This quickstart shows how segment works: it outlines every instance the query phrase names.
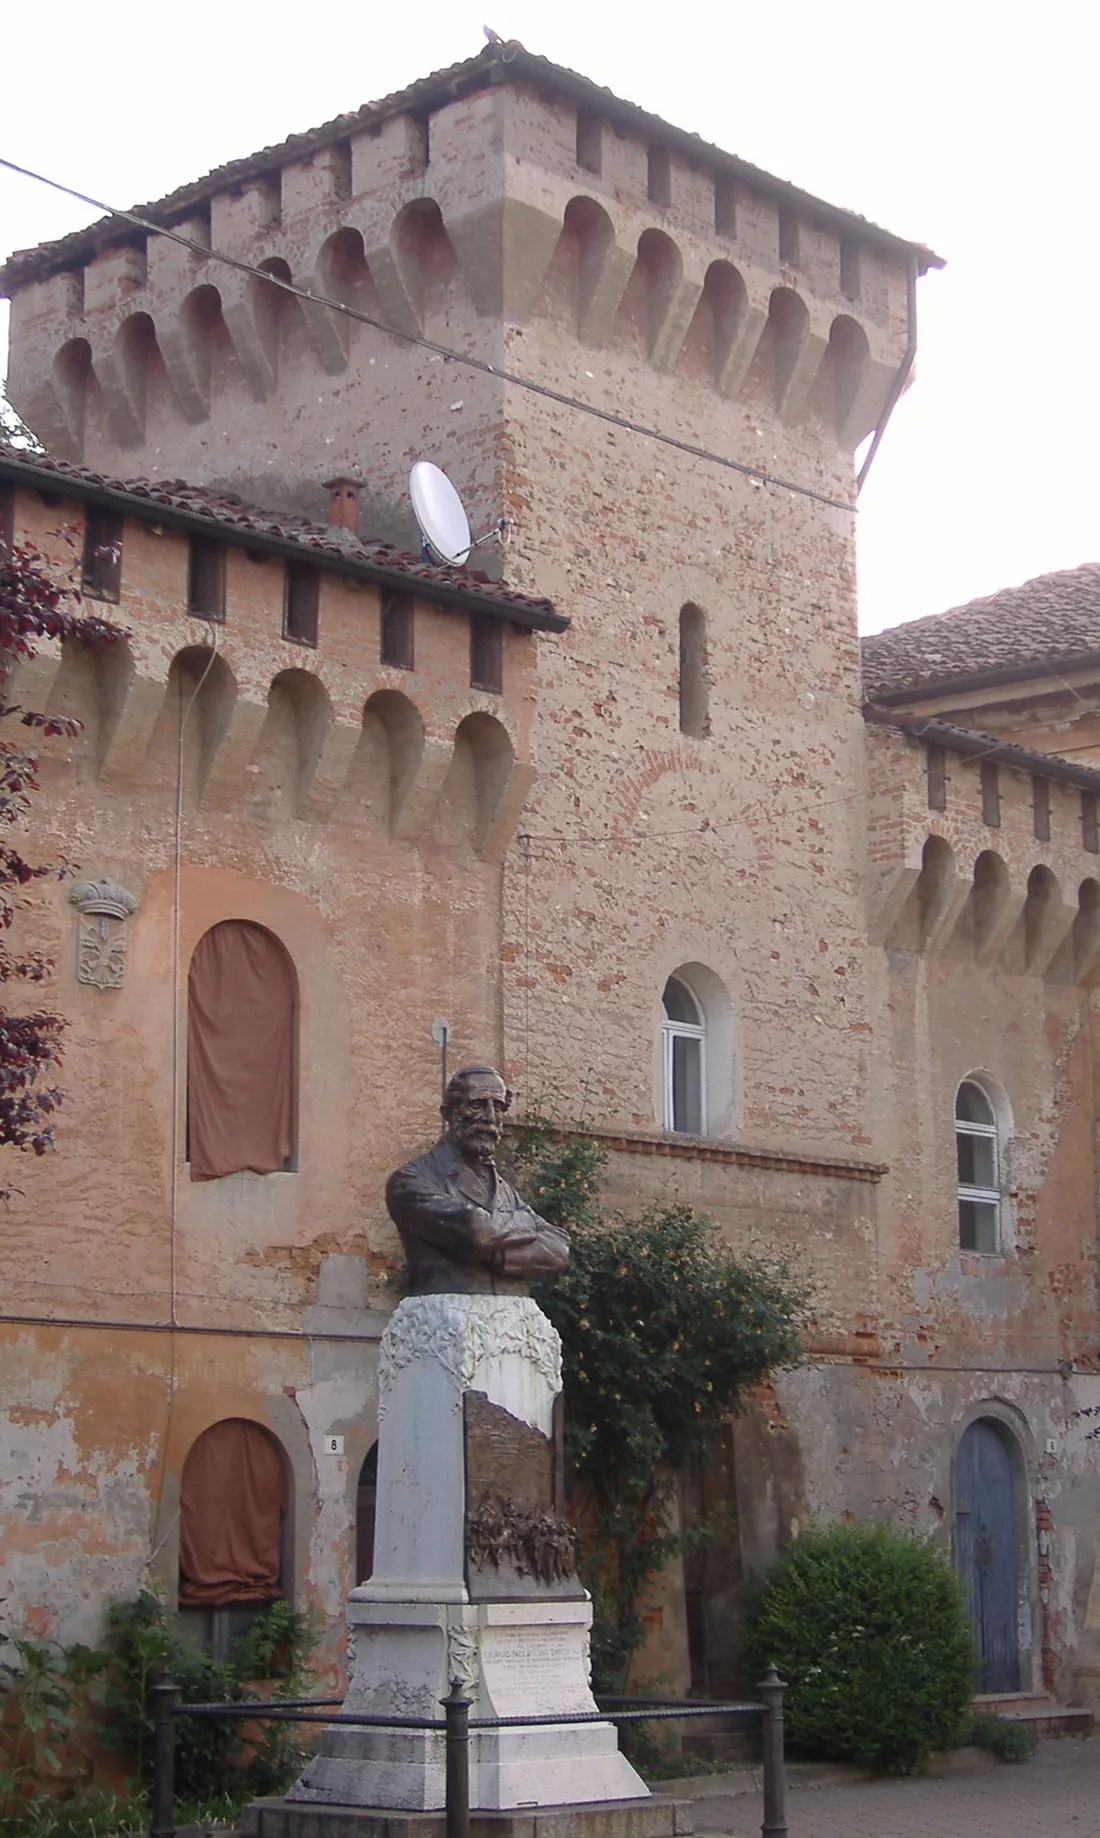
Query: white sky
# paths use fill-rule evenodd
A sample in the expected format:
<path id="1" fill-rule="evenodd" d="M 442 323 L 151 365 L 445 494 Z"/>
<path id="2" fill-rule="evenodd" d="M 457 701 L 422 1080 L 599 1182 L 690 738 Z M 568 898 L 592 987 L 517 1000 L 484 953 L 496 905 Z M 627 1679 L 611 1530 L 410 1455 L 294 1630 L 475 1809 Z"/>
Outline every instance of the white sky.
<path id="1" fill-rule="evenodd" d="M 778 175 L 938 251 L 950 265 L 920 284 L 918 379 L 896 410 L 863 496 L 859 522 L 861 625 L 867 631 L 935 611 L 1046 571 L 1097 559 L 1099 370 L 1088 330 L 1100 303 L 1100 227 L 1097 210 L 1097 66 L 1100 14 L 1096 1 L 944 0 L 756 0 L 756 4 L 613 8 L 586 0 L 418 0 L 415 6 L 265 4 L 55 0 L 48 7 L 14 6 L 5 21 L 0 154 L 123 207 L 152 200 L 213 167 L 382 96 L 483 46 L 482 23 Z M 0 171 L 0 254 L 64 234 L 97 214 Z"/>

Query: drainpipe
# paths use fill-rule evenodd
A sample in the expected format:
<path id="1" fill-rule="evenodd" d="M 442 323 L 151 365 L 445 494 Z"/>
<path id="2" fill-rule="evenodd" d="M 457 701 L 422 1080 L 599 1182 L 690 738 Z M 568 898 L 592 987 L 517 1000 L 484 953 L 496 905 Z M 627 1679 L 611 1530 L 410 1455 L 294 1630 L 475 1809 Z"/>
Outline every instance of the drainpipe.
<path id="1" fill-rule="evenodd" d="M 861 491 L 893 411 L 909 379 L 917 350 L 916 310 L 917 259 L 910 255 L 907 272 L 907 345 L 890 390 L 884 409 L 874 432 L 872 442 L 856 480 L 857 497 Z"/>

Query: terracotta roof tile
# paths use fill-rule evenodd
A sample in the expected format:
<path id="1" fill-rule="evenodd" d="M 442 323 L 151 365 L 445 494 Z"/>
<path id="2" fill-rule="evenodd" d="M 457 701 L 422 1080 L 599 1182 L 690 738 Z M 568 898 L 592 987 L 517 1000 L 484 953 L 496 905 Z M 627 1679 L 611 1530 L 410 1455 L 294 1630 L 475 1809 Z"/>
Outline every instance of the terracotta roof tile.
<path id="1" fill-rule="evenodd" d="M 1100 654 L 1100 563 L 1087 563 L 1075 569 L 1045 575 L 945 612 L 916 620 L 864 638 L 862 645 L 864 689 L 870 700 L 895 700 L 920 690 L 930 691 L 975 678 L 1009 678 L 1072 665 Z"/>
<path id="2" fill-rule="evenodd" d="M 78 497 L 106 496 L 129 499 L 132 515 L 156 517 L 159 509 L 172 518 L 205 520 L 243 541 L 251 537 L 262 543 L 291 544 L 341 572 L 403 577 L 412 591 L 453 602 L 460 599 L 528 627 L 560 631 L 569 625 L 568 617 L 557 612 L 548 600 L 525 595 L 477 569 L 437 566 L 381 542 L 363 541 L 349 531 L 316 524 L 294 513 L 266 510 L 231 494 L 177 480 L 116 480 L 87 469 L 0 442 L 0 476 L 40 476 L 42 485 L 70 486 Z"/>

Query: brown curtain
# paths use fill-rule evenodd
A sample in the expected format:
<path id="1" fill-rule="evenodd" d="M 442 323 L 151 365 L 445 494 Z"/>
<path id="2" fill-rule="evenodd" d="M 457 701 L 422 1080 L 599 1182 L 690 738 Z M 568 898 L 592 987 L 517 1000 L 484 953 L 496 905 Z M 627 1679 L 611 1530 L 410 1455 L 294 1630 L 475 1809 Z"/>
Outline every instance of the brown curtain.
<path id="1" fill-rule="evenodd" d="M 260 1426 L 248 1420 L 230 1418 L 211 1427 L 196 1440 L 184 1465 L 180 1507 L 180 1604 L 188 1606 L 270 1601 L 281 1594 L 281 1526 L 287 1503 L 286 1469 L 277 1442 Z"/>
<path id="2" fill-rule="evenodd" d="M 229 921 L 216 925 L 201 938 L 191 959 L 188 990 L 188 1150 L 192 1180 L 208 1180 L 246 1169 L 265 1174 L 282 1169 L 292 1149 L 294 979 L 289 959 L 277 939 L 259 927 L 245 922 Z"/>

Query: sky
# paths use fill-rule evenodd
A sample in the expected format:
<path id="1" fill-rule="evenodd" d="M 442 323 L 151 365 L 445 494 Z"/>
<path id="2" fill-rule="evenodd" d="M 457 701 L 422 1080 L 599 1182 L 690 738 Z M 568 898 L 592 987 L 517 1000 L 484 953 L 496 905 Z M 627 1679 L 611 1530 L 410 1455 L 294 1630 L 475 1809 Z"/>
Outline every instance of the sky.
<path id="1" fill-rule="evenodd" d="M 385 95 L 484 46 L 484 24 L 781 177 L 937 251 L 949 264 L 919 285 L 916 379 L 896 409 L 859 503 L 860 628 L 870 631 L 938 611 L 1042 573 L 1098 559 L 1100 370 L 1087 333 L 1100 301 L 1096 105 L 1100 10 L 1093 0 L 1016 1 L 870 0 L 627 8 L 588 0 L 418 0 L 416 5 L 312 8 L 270 3 L 53 0 L 49 8 L 12 8 L 4 28 L 5 79 L 0 154 L 122 208 L 150 201 L 214 167 Z M 0 255 L 53 238 L 92 220 L 98 213 L 0 170 Z"/>

